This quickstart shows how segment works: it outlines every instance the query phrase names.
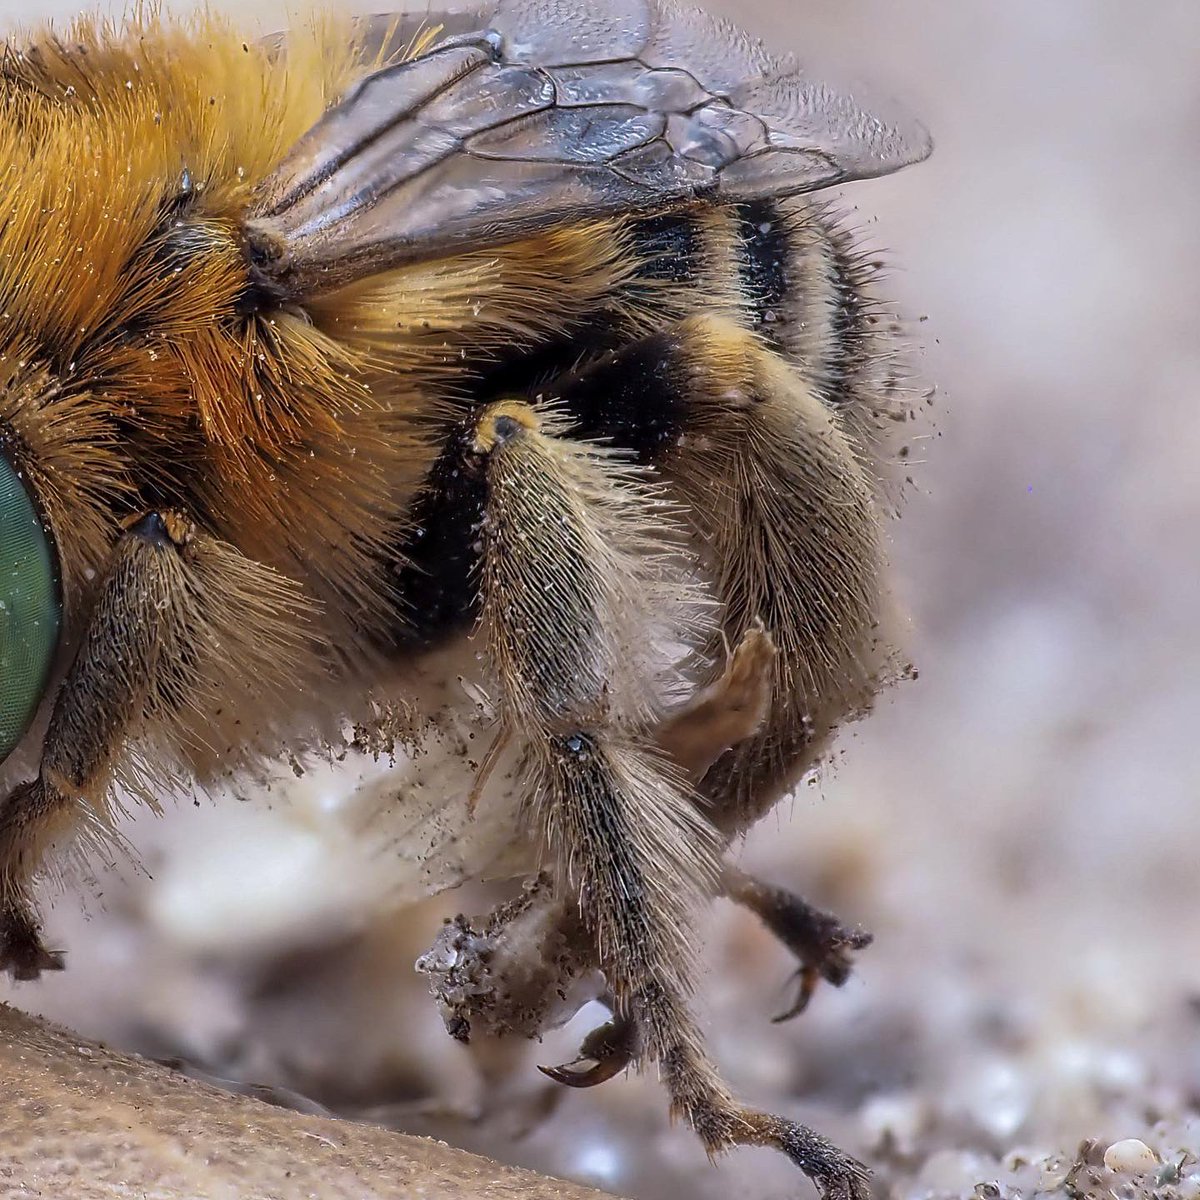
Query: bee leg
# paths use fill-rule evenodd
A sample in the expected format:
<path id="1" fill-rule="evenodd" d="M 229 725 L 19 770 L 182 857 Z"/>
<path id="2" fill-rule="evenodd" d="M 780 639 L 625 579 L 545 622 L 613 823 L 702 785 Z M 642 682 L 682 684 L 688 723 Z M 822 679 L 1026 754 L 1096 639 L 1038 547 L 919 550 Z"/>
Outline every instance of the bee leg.
<path id="1" fill-rule="evenodd" d="M 747 628 L 719 678 L 658 728 L 658 744 L 697 785 L 721 754 L 756 734 L 769 714 L 775 647 L 769 635 L 758 621 Z M 820 979 L 840 987 L 848 978 L 853 965 L 849 952 L 865 948 L 873 940 L 866 931 L 846 929 L 836 918 L 789 891 L 761 882 L 727 862 L 722 869 L 721 890 L 728 899 L 752 911 L 799 960 L 797 997 L 787 1010 L 773 1019 L 777 1024 L 795 1017 L 805 1010 Z"/>
<path id="2" fill-rule="evenodd" d="M 680 771 L 653 743 L 653 735 L 639 725 L 640 705 L 626 693 L 621 672 L 629 653 L 621 634 L 657 568 L 647 553 L 663 514 L 647 515 L 653 498 L 629 479 L 620 482 L 616 463 L 585 446 L 564 442 L 526 406 L 502 402 L 482 412 L 473 444 L 488 486 L 482 541 L 481 634 L 497 681 L 502 719 L 525 747 L 526 817 L 553 859 L 558 887 L 579 899 L 616 1002 L 618 1018 L 631 1018 L 640 1029 L 640 1058 L 657 1060 L 675 1112 L 692 1125 L 712 1155 L 739 1145 L 773 1146 L 787 1154 L 831 1199 L 860 1200 L 867 1195 L 865 1168 L 813 1131 L 790 1120 L 744 1108 L 730 1094 L 703 1046 L 702 1033 L 690 1009 L 697 911 L 717 886 L 719 841 L 699 811 Z M 629 530 L 645 529 L 653 521 L 637 552 Z"/>
<path id="3" fill-rule="evenodd" d="M 45 948 L 32 892 L 34 878 L 47 852 L 79 831 L 95 843 L 110 835 L 112 815 L 107 797 L 126 742 L 143 731 L 158 734 L 168 746 L 194 731 L 187 718 L 203 717 L 201 695 L 232 712 L 238 698 L 238 677 L 265 678 L 273 661 L 289 658 L 288 624 L 299 621 L 299 609 L 288 611 L 297 597 L 281 589 L 277 576 L 223 544 L 198 534 L 181 514 L 151 512 L 131 523 L 117 543 L 82 641 L 53 703 L 36 778 L 18 787 L 0 805 L 0 968 L 23 980 L 64 967 L 63 953 Z M 203 670 L 219 657 L 227 674 Z"/>
<path id="4" fill-rule="evenodd" d="M 431 990 L 452 1036 L 476 1046 L 476 1032 L 502 1039 L 513 1034 L 533 1039 L 558 1018 L 565 997 L 594 969 L 594 950 L 587 945 L 590 933 L 582 919 L 577 902 L 554 895 L 549 878 L 538 876 L 514 899 L 499 906 L 480 923 L 460 915 L 445 924 L 429 952 L 418 959 L 417 969 L 430 977 Z M 730 655 L 722 675 L 659 724 L 654 737 L 660 750 L 670 756 L 690 781 L 698 781 L 720 752 L 755 732 L 763 718 L 768 700 L 773 643 L 763 629 L 750 629 Z M 629 1066 L 637 1054 L 637 1025 L 627 1013 L 598 1028 L 586 1038 L 575 1061 L 541 1069 L 549 1077 L 568 1086 L 585 1087 L 605 1082 Z M 604 1001 L 615 1011 L 616 1005 L 611 995 Z"/>
<path id="5" fill-rule="evenodd" d="M 817 763 L 836 725 L 866 710 L 882 678 L 895 674 L 896 664 L 880 625 L 884 609 L 877 490 L 865 467 L 872 415 L 869 397 L 827 405 L 804 379 L 803 367 L 785 359 L 752 333 L 727 318 L 700 314 L 557 380 L 549 389 L 572 415 L 575 435 L 605 438 L 658 469 L 671 497 L 681 502 L 724 608 L 723 632 L 731 645 L 760 620 L 776 644 L 769 714 L 755 735 L 721 756 L 699 786 L 709 818 L 729 840 L 759 819 Z"/>
<path id="6" fill-rule="evenodd" d="M 837 988 L 845 984 L 853 968 L 852 952 L 866 948 L 873 940 L 871 934 L 861 929 L 848 929 L 836 917 L 783 888 L 767 884 L 726 863 L 722 873 L 721 887 L 726 897 L 754 913 L 763 923 L 801 962 L 796 977 L 798 985 L 796 998 L 787 1010 L 772 1019 L 776 1024 L 790 1020 L 805 1010 L 819 981 L 824 980 Z"/>
<path id="7" fill-rule="evenodd" d="M 708 551 L 718 593 L 724 604 L 724 634 L 732 641 L 760 620 L 777 646 L 770 713 L 757 733 L 720 758 L 699 787 L 717 826 L 730 837 L 740 833 L 776 804 L 816 764 L 836 725 L 868 709 L 881 680 L 895 670 L 895 661 L 881 624 L 884 607 L 878 503 L 863 465 L 864 453 L 836 408 L 825 404 L 805 382 L 800 371 L 741 328 L 716 318 L 688 322 L 680 335 L 702 358 L 694 373 L 684 436 L 662 465 L 693 521 L 696 535 Z"/>
<path id="8" fill-rule="evenodd" d="M 878 508 L 873 487 L 861 466 L 864 455 L 837 410 L 824 404 L 805 383 L 800 371 L 740 328 L 720 319 L 698 318 L 679 329 L 680 344 L 693 367 L 683 435 L 668 450 L 662 466 L 693 520 L 697 537 L 710 550 L 710 566 L 725 607 L 723 625 L 727 639 L 762 623 L 776 644 L 769 714 L 755 733 L 721 756 L 700 780 L 699 791 L 715 825 L 731 839 L 775 805 L 819 759 L 836 725 L 868 708 L 880 680 L 896 667 L 880 625 L 883 608 Z M 851 952 L 865 948 L 872 939 L 790 892 L 760 882 L 727 865 L 721 882 L 726 895 L 753 911 L 800 961 L 796 999 L 776 1020 L 785 1021 L 804 1011 L 820 978 L 840 987 L 852 969 Z"/>
<path id="9" fill-rule="evenodd" d="M 640 1037 L 637 1023 L 629 1014 L 613 1015 L 611 1020 L 593 1030 L 583 1039 L 577 1059 L 554 1067 L 538 1066 L 541 1072 L 556 1082 L 575 1088 L 587 1088 L 606 1082 L 629 1067 L 638 1058 Z"/>
<path id="10" fill-rule="evenodd" d="M 774 641 L 758 621 L 747 628 L 735 650 L 730 654 L 721 676 L 660 725 L 656 734 L 658 744 L 697 785 L 720 755 L 756 734 L 769 714 L 775 654 Z M 722 868 L 720 887 L 725 897 L 751 911 L 799 960 L 796 998 L 787 1010 L 772 1019 L 776 1024 L 792 1019 L 805 1010 L 820 979 L 840 987 L 849 978 L 853 965 L 850 952 L 865 948 L 873 939 L 867 931 L 847 929 L 833 916 L 788 890 L 759 881 L 728 862 Z M 581 1050 L 580 1061 L 593 1059 L 586 1046 Z"/>
<path id="11" fill-rule="evenodd" d="M 171 571 L 161 569 L 176 556 L 169 527 L 158 514 L 151 514 L 129 529 L 118 544 L 109 573 L 83 643 L 56 698 L 45 738 L 38 777 L 14 790 L 0 810 L 0 966 L 18 979 L 34 979 L 43 971 L 63 968 L 64 954 L 44 948 L 31 892 L 32 878 L 50 844 L 70 834 L 79 821 L 96 821 L 108 765 L 129 725 L 143 705 L 165 623 L 164 615 L 173 611 Z"/>
<path id="12" fill-rule="evenodd" d="M 756 733 L 766 715 L 770 697 L 771 667 L 776 652 L 769 634 L 754 624 L 729 657 L 722 675 L 658 727 L 655 740 L 693 782 L 698 782 L 719 755 Z M 820 979 L 840 987 L 849 978 L 853 965 L 850 953 L 867 947 L 873 939 L 869 932 L 847 928 L 832 915 L 785 889 L 767 884 L 726 863 L 721 872 L 720 890 L 728 899 L 752 911 L 799 960 L 797 997 L 787 1010 L 772 1019 L 779 1024 L 804 1012 Z M 579 1088 L 608 1080 L 628 1063 L 609 1068 L 608 1057 L 586 1041 L 574 1063 L 541 1069 L 552 1078 Z M 614 1039 L 608 1025 L 595 1032 L 601 1047 Z M 622 1034 L 617 1043 L 628 1046 L 632 1039 Z"/>
<path id="13" fill-rule="evenodd" d="M 738 646 L 730 653 L 721 676 L 660 723 L 654 736 L 657 744 L 694 785 L 720 754 L 756 731 L 766 714 L 770 696 L 770 665 L 774 655 L 774 645 L 766 631 L 757 626 L 747 631 Z M 558 1066 L 538 1068 L 549 1077 L 565 1085 L 578 1088 L 594 1086 L 618 1075 L 636 1058 L 640 1035 L 633 1017 L 626 1013 L 597 1028 L 583 1040 L 576 1060 Z"/>
<path id="14" fill-rule="evenodd" d="M 773 666 L 776 652 L 773 640 L 760 623 L 743 631 L 741 639 L 728 657 L 722 674 L 680 709 L 666 718 L 657 728 L 656 739 L 659 748 L 673 760 L 692 784 L 698 784 L 707 771 L 722 754 L 756 733 L 769 715 Z"/>

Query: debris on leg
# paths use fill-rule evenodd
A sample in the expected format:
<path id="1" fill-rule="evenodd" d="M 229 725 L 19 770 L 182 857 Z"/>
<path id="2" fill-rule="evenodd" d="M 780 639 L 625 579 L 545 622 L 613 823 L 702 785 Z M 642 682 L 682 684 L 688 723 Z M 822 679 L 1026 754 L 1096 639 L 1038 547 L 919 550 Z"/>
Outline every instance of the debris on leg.
<path id="1" fill-rule="evenodd" d="M 588 998 L 586 976 L 593 973 L 592 991 L 598 995 L 603 985 L 593 970 L 592 941 L 582 921 L 577 900 L 555 896 L 547 876 L 539 876 L 516 898 L 497 907 L 478 926 L 461 914 L 446 923 L 429 951 L 418 959 L 415 968 L 427 976 L 450 1035 L 466 1044 L 474 1033 L 533 1038 L 565 1019 Z"/>
<path id="2" fill-rule="evenodd" d="M 479 634 L 485 645 L 504 728 L 523 743 L 526 799 L 521 819 L 538 833 L 552 863 L 551 892 L 544 911 L 534 904 L 516 908 L 481 936 L 464 924 L 447 927 L 442 960 L 434 967 L 452 987 L 441 990 L 467 1037 L 471 1022 L 485 1020 L 496 1031 L 533 1031 L 546 1023 L 545 990 L 563 968 L 557 953 L 528 954 L 534 968 L 526 977 L 495 970 L 505 946 L 542 946 L 547 928 L 567 929 L 571 981 L 583 964 L 599 963 L 622 1018 L 585 1039 L 582 1060 L 553 1072 L 562 1082 L 590 1087 L 631 1059 L 659 1064 L 674 1113 L 688 1120 L 712 1155 L 737 1145 L 772 1146 L 786 1154 L 820 1186 L 827 1200 L 866 1200 L 865 1168 L 805 1126 L 740 1106 L 722 1080 L 692 1010 L 700 910 L 719 886 L 721 838 L 708 809 L 695 804 L 695 778 L 731 743 L 759 737 L 768 705 L 764 676 L 777 683 L 779 668 L 771 640 L 752 618 L 742 621 L 729 670 L 677 720 L 661 730 L 645 729 L 644 664 L 621 634 L 664 602 L 669 561 L 656 557 L 655 494 L 601 451 L 557 437 L 553 420 L 544 421 L 526 405 L 499 403 L 482 413 L 475 427 L 476 466 L 488 486 L 483 528 Z M 534 984 L 532 1007 L 520 1001 L 518 982 Z M 497 1005 L 508 1029 L 495 1029 Z M 493 992 L 482 1013 L 477 998 Z"/>

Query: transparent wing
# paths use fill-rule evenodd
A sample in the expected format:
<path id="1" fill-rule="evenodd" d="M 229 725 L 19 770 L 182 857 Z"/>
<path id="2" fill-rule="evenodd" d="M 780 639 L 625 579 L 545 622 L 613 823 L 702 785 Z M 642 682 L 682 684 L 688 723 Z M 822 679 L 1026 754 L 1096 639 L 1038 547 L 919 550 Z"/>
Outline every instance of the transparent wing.
<path id="1" fill-rule="evenodd" d="M 730 24 L 667 0 L 496 0 L 491 6 L 451 18 L 455 29 L 419 58 L 372 72 L 303 138 L 264 186 L 247 227 L 252 248 L 264 277 L 294 296 L 323 291 L 409 261 L 510 241 L 558 225 L 623 211 L 649 212 L 700 200 L 736 200 L 793 194 L 892 171 L 928 156 L 932 142 L 917 122 L 882 118 L 813 79 L 792 59 L 776 57 Z M 460 32 L 473 19 L 475 32 Z"/>

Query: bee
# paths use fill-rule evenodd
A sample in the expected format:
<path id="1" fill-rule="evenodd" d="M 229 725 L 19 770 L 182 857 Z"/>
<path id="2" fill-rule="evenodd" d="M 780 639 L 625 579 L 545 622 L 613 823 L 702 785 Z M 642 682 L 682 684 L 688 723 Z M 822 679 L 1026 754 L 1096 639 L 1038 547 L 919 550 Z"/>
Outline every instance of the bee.
<path id="1" fill-rule="evenodd" d="M 211 14 L 177 24 L 148 14 L 119 29 L 89 18 L 8 43 L 0 70 L 0 597 L 0 966 L 21 980 L 65 964 L 45 942 L 33 889 L 68 849 L 110 845 L 122 805 L 255 772 L 290 748 L 317 754 L 384 695 L 413 715 L 400 738 L 433 754 L 424 786 L 439 796 L 419 858 L 432 886 L 496 866 L 544 874 L 491 927 L 565 938 L 572 969 L 602 969 L 615 1015 L 554 1078 L 584 1086 L 631 1064 L 656 1063 L 673 1108 L 715 1153 L 744 1144 L 780 1149 L 830 1197 L 865 1197 L 866 1169 L 811 1129 L 742 1104 L 720 1079 L 692 1010 L 697 913 L 720 892 L 751 907 L 799 956 L 802 1004 L 818 976 L 840 983 L 864 939 L 794 896 L 737 872 L 725 851 L 820 760 L 836 727 L 864 711 L 900 667 L 887 633 L 881 525 L 889 510 L 889 429 L 906 415 L 889 323 L 872 292 L 873 267 L 816 192 L 924 159 L 931 143 L 919 123 L 869 113 L 723 22 L 666 0 L 503 0 L 464 15 L 319 21 L 282 39 L 254 42 Z"/>

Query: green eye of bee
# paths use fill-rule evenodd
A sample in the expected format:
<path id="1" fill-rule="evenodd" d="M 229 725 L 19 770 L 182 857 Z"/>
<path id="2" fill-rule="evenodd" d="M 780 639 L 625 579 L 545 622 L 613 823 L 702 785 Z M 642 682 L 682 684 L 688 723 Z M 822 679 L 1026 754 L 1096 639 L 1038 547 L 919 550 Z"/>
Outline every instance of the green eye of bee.
<path id="1" fill-rule="evenodd" d="M 58 641 L 61 623 L 62 603 L 57 557 L 46 528 L 19 473 L 5 456 L 0 455 L 0 762 L 9 755 L 26 731 L 44 694 Z"/>

